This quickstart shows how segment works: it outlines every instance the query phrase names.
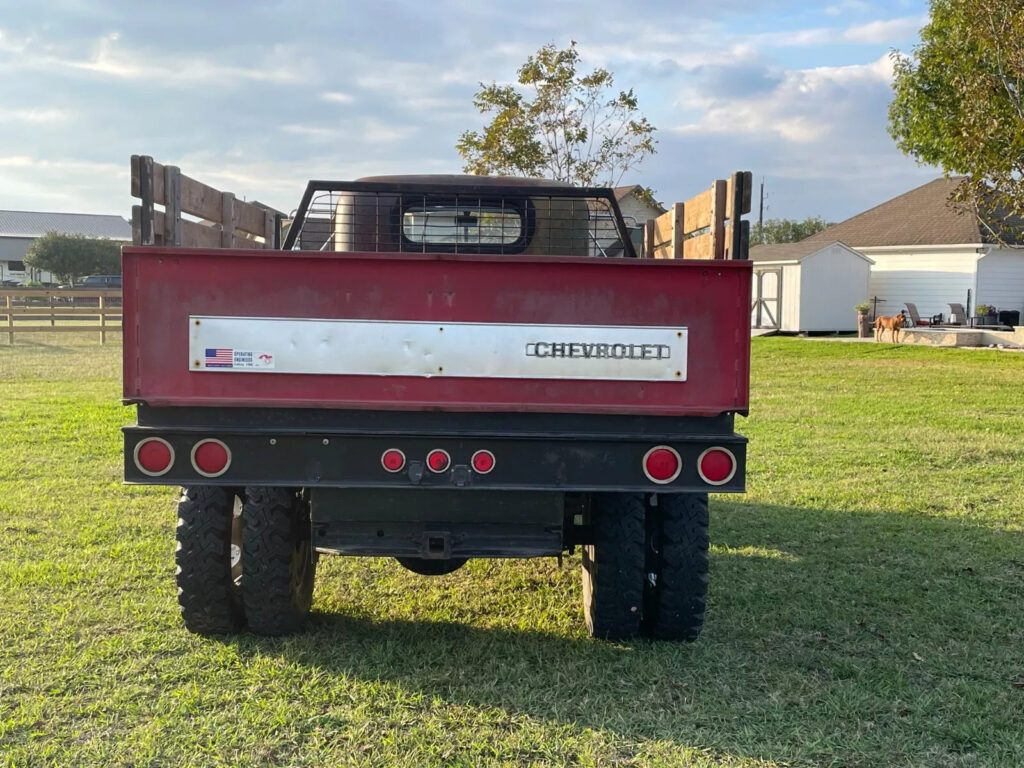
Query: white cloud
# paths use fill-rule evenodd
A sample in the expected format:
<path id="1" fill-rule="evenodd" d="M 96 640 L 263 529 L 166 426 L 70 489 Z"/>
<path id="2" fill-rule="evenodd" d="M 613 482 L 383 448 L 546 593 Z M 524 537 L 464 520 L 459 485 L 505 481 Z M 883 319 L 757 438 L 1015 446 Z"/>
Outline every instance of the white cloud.
<path id="1" fill-rule="evenodd" d="M 827 6 L 824 10 L 825 14 L 831 16 L 838 16 L 848 11 L 861 12 L 871 10 L 871 5 L 863 0 L 844 0 L 836 5 Z"/>
<path id="2" fill-rule="evenodd" d="M 199 85 L 225 87 L 251 82 L 296 83 L 304 77 L 307 67 L 292 56 L 290 50 L 280 46 L 271 48 L 262 59 L 241 65 L 225 63 L 207 57 L 165 55 L 152 51 L 130 48 L 121 43 L 120 33 L 113 32 L 91 41 L 86 52 L 40 44 L 29 38 L 7 46 L 5 38 L 0 39 L 0 52 L 16 54 L 0 61 L 0 71 L 76 72 L 108 79 L 131 81 L 145 81 L 155 85 L 187 88 Z"/>
<path id="3" fill-rule="evenodd" d="M 751 35 L 750 40 L 759 45 L 779 48 L 817 46 L 835 44 L 868 45 L 894 45 L 906 39 L 916 37 L 918 32 L 927 22 L 927 17 L 917 16 L 909 16 L 899 18 L 873 21 L 844 28 L 836 27 L 824 27 L 776 31 Z"/>
<path id="4" fill-rule="evenodd" d="M 351 94 L 340 92 L 326 92 L 321 94 L 321 100 L 332 103 L 347 104 L 353 103 L 354 99 Z"/>
<path id="5" fill-rule="evenodd" d="M 909 37 L 915 37 L 920 29 L 928 22 L 927 17 L 913 16 L 887 20 L 877 20 L 868 23 L 847 28 L 842 35 L 843 41 L 865 44 L 892 44 Z"/>
<path id="6" fill-rule="evenodd" d="M 71 113 L 66 110 L 55 108 L 31 108 L 27 109 L 16 109 L 10 110 L 0 109 L 0 122 L 16 122 L 34 124 L 56 123 L 67 120 Z"/>
<path id="7" fill-rule="evenodd" d="M 48 159 L 25 155 L 0 156 L 0 189 L 2 193 L 0 207 L 33 210 L 58 210 L 91 213 L 115 213 L 127 216 L 129 205 L 127 196 L 129 173 L 127 158 L 124 165 L 71 159 Z M 119 199 L 124 201 L 120 205 L 113 202 Z"/>
<path id="8" fill-rule="evenodd" d="M 733 96 L 723 100 L 716 95 L 690 92 L 687 101 L 703 105 L 704 113 L 699 121 L 674 128 L 675 132 L 688 135 L 735 133 L 775 134 L 784 141 L 797 144 L 812 144 L 821 141 L 844 126 L 852 111 L 856 111 L 865 92 L 876 93 L 886 91 L 892 74 L 891 63 L 886 55 L 871 64 L 786 71 L 778 86 L 769 91 L 755 94 L 747 98 Z"/>

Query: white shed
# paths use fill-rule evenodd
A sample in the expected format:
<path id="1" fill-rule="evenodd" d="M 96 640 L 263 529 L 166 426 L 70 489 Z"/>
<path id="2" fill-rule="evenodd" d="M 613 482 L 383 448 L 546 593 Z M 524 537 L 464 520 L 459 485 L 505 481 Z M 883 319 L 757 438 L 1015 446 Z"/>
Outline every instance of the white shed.
<path id="1" fill-rule="evenodd" d="M 774 329 L 786 332 L 823 332 L 852 331 L 856 329 L 855 305 L 867 300 L 872 261 L 868 258 L 840 242 L 810 244 L 805 241 L 797 243 L 758 245 L 750 248 L 750 258 L 753 262 L 751 326 L 755 328 Z"/>

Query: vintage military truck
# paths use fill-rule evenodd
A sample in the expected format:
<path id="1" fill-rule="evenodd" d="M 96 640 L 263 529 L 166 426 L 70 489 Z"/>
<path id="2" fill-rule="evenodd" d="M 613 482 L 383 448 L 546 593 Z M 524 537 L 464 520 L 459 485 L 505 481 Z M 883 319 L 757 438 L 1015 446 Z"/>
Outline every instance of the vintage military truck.
<path id="1" fill-rule="evenodd" d="M 611 190 L 526 179 L 450 176 L 379 177 L 352 182 L 310 181 L 294 216 L 285 218 L 189 179 L 145 156 L 133 159 L 135 247 L 124 248 L 124 401 L 137 406 L 137 424 L 123 429 L 126 482 L 180 486 L 176 553 L 179 600 L 185 624 L 192 632 L 281 634 L 300 630 L 310 609 L 318 556 L 386 556 L 425 576 L 451 573 L 471 558 L 554 557 L 582 548 L 583 602 L 587 628 L 596 637 L 694 639 L 702 627 L 708 574 L 708 492 L 743 492 L 746 439 L 734 432 L 734 418 L 748 409 L 750 269 L 741 214 L 749 209 L 749 174 L 737 174 L 643 226 L 643 238 L 631 237 Z"/>

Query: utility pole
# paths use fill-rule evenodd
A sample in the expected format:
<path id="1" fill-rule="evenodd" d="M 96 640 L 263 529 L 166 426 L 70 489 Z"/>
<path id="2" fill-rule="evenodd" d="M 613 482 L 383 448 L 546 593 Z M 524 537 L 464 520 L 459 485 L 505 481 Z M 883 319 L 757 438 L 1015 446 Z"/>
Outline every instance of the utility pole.
<path id="1" fill-rule="evenodd" d="M 762 181 L 760 185 L 760 198 L 759 207 L 758 230 L 760 241 L 764 243 L 764 232 L 763 228 L 764 220 L 764 177 L 762 177 Z"/>

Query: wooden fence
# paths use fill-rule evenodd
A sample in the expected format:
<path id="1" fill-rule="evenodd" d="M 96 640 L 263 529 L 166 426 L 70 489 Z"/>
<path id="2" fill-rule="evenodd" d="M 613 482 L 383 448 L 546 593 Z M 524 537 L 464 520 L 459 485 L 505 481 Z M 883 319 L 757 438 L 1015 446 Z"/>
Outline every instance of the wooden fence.
<path id="1" fill-rule="evenodd" d="M 268 208 L 237 200 L 232 192 L 223 192 L 182 174 L 179 168 L 154 162 L 153 157 L 133 155 L 131 159 L 131 195 L 141 200 L 141 205 L 133 206 L 132 213 L 133 244 L 215 248 L 276 248 L 280 241 L 281 214 Z M 183 218 L 183 213 L 202 220 L 198 222 Z"/>
<path id="2" fill-rule="evenodd" d="M 44 289 L 1 289 L 0 294 L 0 333 L 7 333 L 8 344 L 13 344 L 15 334 L 47 333 L 98 333 L 101 344 L 106 343 L 108 334 L 121 332 L 121 290 Z"/>
<path id="3" fill-rule="evenodd" d="M 750 212 L 752 177 L 751 172 L 736 172 L 727 180 L 716 180 L 708 190 L 682 203 L 674 203 L 669 211 L 656 219 L 647 222 L 645 233 L 645 256 L 657 258 L 711 259 L 746 258 L 749 241 L 749 222 L 739 220 L 742 215 Z"/>

